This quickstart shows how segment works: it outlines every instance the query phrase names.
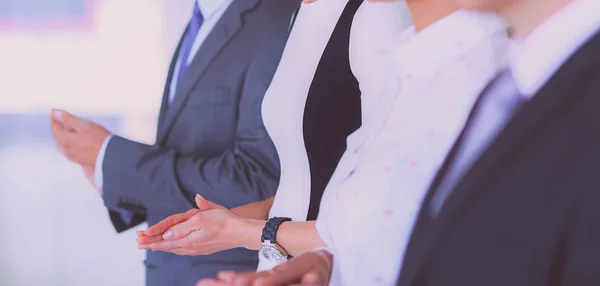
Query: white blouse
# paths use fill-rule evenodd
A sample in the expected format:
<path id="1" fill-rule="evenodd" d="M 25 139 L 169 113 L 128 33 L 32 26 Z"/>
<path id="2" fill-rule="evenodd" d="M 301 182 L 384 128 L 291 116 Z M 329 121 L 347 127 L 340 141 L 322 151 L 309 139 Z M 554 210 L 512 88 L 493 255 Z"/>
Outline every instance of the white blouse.
<path id="1" fill-rule="evenodd" d="M 310 169 L 303 138 L 303 116 L 309 89 L 323 52 L 348 0 L 322 0 L 309 4 L 303 4 L 297 17 L 273 80 L 266 93 L 263 105 L 263 118 L 266 128 L 274 143 L 279 155 L 281 167 L 280 182 L 269 217 L 289 217 L 296 221 L 306 220 L 310 199 Z M 360 73 L 359 70 L 372 70 L 381 63 L 379 59 L 366 57 L 365 49 L 369 49 L 368 45 L 390 40 L 395 35 L 387 32 L 393 30 L 397 32 L 408 26 L 407 17 L 401 17 L 408 14 L 403 4 L 393 4 L 389 6 L 400 7 L 399 11 L 378 16 L 367 23 L 374 25 L 385 23 L 382 27 L 401 25 L 398 29 L 383 29 L 377 32 L 353 27 L 351 42 L 351 62 L 353 71 L 362 85 L 378 85 L 373 80 L 367 79 L 367 73 Z M 276 266 L 260 255 L 259 270 L 269 269 Z"/>
<path id="2" fill-rule="evenodd" d="M 373 98 L 367 122 L 350 138 L 348 148 L 325 191 L 316 228 L 335 256 L 331 285 L 395 285 L 409 239 L 424 196 L 430 184 L 465 123 L 473 104 L 484 87 L 504 65 L 509 43 L 505 25 L 495 16 L 459 10 L 415 35 L 413 27 L 400 36 L 394 50 L 387 54 L 388 61 L 394 63 L 385 90 L 374 89 L 375 94 L 362 95 Z"/>

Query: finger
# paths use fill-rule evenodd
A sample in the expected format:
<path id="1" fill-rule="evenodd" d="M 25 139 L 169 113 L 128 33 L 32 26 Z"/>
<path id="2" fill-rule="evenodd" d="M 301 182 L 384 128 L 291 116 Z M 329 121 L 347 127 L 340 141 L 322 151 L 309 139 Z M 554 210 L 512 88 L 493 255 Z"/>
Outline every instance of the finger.
<path id="1" fill-rule="evenodd" d="M 261 271 L 263 272 L 247 272 L 243 274 L 239 274 L 235 276 L 231 284 L 233 285 L 240 286 L 248 286 L 255 285 L 255 281 L 261 277 L 265 276 L 270 275 L 270 272 L 266 271 Z"/>
<path id="2" fill-rule="evenodd" d="M 204 249 L 202 247 L 202 242 L 204 241 L 204 237 L 202 233 L 198 232 L 194 232 L 193 235 L 188 236 L 181 239 L 169 241 L 165 240 L 155 243 L 141 246 L 152 250 L 158 251 L 162 251 L 166 252 L 175 253 L 174 251 L 178 251 L 178 253 L 182 253 L 186 255 L 201 255 L 206 254 Z M 185 250 L 185 253 L 182 251 Z"/>
<path id="3" fill-rule="evenodd" d="M 50 129 L 52 134 L 56 137 L 57 133 L 64 131 L 63 125 L 52 117 L 51 116 L 50 125 Z"/>
<path id="4" fill-rule="evenodd" d="M 95 170 L 93 166 L 92 167 L 88 166 L 82 165 L 82 170 L 86 176 L 90 177 L 90 176 L 94 177 L 93 176 L 95 172 Z"/>
<path id="5" fill-rule="evenodd" d="M 145 236 L 144 232 L 142 230 L 138 230 L 137 229 L 136 234 L 138 238 L 141 237 Z"/>
<path id="6" fill-rule="evenodd" d="M 146 235 L 139 237 L 136 240 L 138 244 L 138 246 L 143 246 L 153 244 L 158 242 L 163 241 L 162 237 L 161 235 L 153 236 L 144 236 Z"/>
<path id="7" fill-rule="evenodd" d="M 197 205 L 199 209 L 203 211 L 207 210 L 216 209 L 226 209 L 225 207 L 215 203 L 207 200 L 202 196 L 198 194 L 197 194 L 195 198 L 196 205 Z"/>
<path id="8" fill-rule="evenodd" d="M 333 265 L 333 257 L 331 253 L 327 251 L 322 250 L 311 253 L 314 255 L 317 255 L 321 260 L 317 262 L 313 261 L 312 265 L 313 269 L 305 274 L 303 276 L 301 280 L 302 284 L 307 285 L 328 285 Z"/>
<path id="9" fill-rule="evenodd" d="M 67 149 L 63 147 L 63 145 L 57 140 L 56 144 L 57 148 L 63 156 L 67 157 Z"/>
<path id="10" fill-rule="evenodd" d="M 64 136 L 64 135 L 68 133 L 68 130 L 66 130 L 63 124 L 53 119 L 51 119 L 50 122 L 50 129 L 52 134 L 59 143 Z"/>
<path id="11" fill-rule="evenodd" d="M 58 121 L 53 118 L 51 118 L 51 122 L 53 122 L 57 125 L 54 126 L 56 130 L 60 130 L 64 132 L 68 132 L 73 133 L 77 131 L 73 128 L 62 123 Z"/>
<path id="12" fill-rule="evenodd" d="M 194 216 L 187 220 L 181 223 L 171 226 L 162 236 L 164 240 L 177 240 L 183 238 L 187 236 L 194 231 L 202 229 L 204 226 L 203 221 L 204 223 L 204 213 L 198 211 Z"/>
<path id="13" fill-rule="evenodd" d="M 81 119 L 63 110 L 56 109 L 52 109 L 52 118 L 58 122 L 63 124 L 66 128 L 71 128 L 76 130 L 77 131 L 84 129 L 86 127 L 86 123 L 87 121 Z"/>
<path id="14" fill-rule="evenodd" d="M 175 248 L 171 250 L 168 252 L 175 254 L 179 256 L 193 256 L 192 251 L 188 249 L 184 248 Z"/>
<path id="15" fill-rule="evenodd" d="M 155 251 L 161 251 L 168 252 L 172 253 L 175 249 L 179 248 L 174 241 L 167 241 L 161 240 L 161 241 L 149 244 L 142 245 L 138 245 L 139 250 L 140 249 L 147 249 Z"/>
<path id="16" fill-rule="evenodd" d="M 300 282 L 304 285 L 326 285 L 327 283 L 327 278 L 321 273 L 319 273 L 316 269 L 314 270 L 309 272 L 303 275 Z"/>
<path id="17" fill-rule="evenodd" d="M 145 235 L 150 236 L 162 235 L 166 231 L 172 226 L 183 222 L 189 219 L 194 215 L 200 211 L 197 209 L 191 209 L 184 213 L 178 214 L 173 215 L 168 217 L 155 225 L 150 227 L 145 231 L 144 230 Z"/>
<path id="18" fill-rule="evenodd" d="M 273 272 L 272 274 L 256 278 L 252 286 L 273 286 L 284 285 L 297 284 L 301 282 L 301 278 L 300 275 L 290 276 L 282 276 L 282 273 L 277 273 Z"/>
<path id="19" fill-rule="evenodd" d="M 59 149 L 63 154 L 66 158 L 75 163 L 82 164 L 81 159 L 82 151 L 78 143 L 79 139 L 77 133 L 68 133 L 66 132 L 61 135 L 61 138 L 57 140 L 59 144 Z"/>
<path id="20" fill-rule="evenodd" d="M 51 132 L 55 138 L 57 147 L 62 154 L 70 160 L 76 162 L 79 154 L 74 150 L 73 146 L 74 146 L 73 142 L 78 142 L 77 134 L 67 131 L 69 130 L 64 130 L 61 123 L 54 121 L 56 120 L 51 120 Z"/>
<path id="21" fill-rule="evenodd" d="M 51 131 L 55 132 L 59 131 L 64 132 L 74 132 L 76 131 L 72 128 L 64 124 L 61 121 L 57 120 L 51 113 L 50 119 L 50 123 Z"/>
<path id="22" fill-rule="evenodd" d="M 62 154 L 70 160 L 77 162 L 78 153 L 74 148 L 73 142 L 78 142 L 77 134 L 73 133 L 63 130 L 55 125 L 59 123 L 52 123 L 51 130 L 55 138 L 57 147 Z"/>
<path id="23" fill-rule="evenodd" d="M 296 263 L 292 260 L 275 268 L 274 268 L 270 275 L 262 277 L 256 281 L 255 285 L 261 286 L 276 285 L 284 285 L 296 283 L 300 283 L 303 276 L 307 273 L 311 272 L 313 268 L 312 264 L 304 263 Z"/>
<path id="24" fill-rule="evenodd" d="M 197 286 L 225 286 L 229 285 L 228 283 L 212 279 L 202 279 L 204 280 L 200 280 L 196 285 Z"/>
<path id="25" fill-rule="evenodd" d="M 233 282 L 236 277 L 237 277 L 237 273 L 233 271 L 219 271 L 217 275 L 218 279 L 225 282 Z"/>

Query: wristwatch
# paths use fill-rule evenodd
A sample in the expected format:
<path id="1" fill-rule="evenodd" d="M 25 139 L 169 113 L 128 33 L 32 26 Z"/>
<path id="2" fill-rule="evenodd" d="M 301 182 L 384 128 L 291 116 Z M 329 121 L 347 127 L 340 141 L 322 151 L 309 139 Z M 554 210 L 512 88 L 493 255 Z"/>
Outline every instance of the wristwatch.
<path id="1" fill-rule="evenodd" d="M 282 223 L 287 221 L 291 221 L 291 218 L 283 217 L 275 217 L 268 220 L 263 229 L 261 238 L 262 246 L 260 251 L 263 256 L 268 260 L 280 264 L 286 262 L 288 259 L 288 255 L 286 251 L 276 242 L 276 235 L 279 227 Z"/>

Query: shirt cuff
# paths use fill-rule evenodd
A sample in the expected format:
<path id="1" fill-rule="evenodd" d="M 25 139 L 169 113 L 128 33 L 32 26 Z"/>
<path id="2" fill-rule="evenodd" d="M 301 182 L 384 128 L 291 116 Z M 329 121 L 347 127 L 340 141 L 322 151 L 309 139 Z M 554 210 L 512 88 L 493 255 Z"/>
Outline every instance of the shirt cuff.
<path id="1" fill-rule="evenodd" d="M 103 173 L 102 168 L 106 150 L 109 142 L 113 137 L 112 133 L 104 140 L 103 144 L 100 149 L 97 157 L 96 162 L 94 173 L 94 182 L 97 188 L 102 188 L 103 186 Z"/>

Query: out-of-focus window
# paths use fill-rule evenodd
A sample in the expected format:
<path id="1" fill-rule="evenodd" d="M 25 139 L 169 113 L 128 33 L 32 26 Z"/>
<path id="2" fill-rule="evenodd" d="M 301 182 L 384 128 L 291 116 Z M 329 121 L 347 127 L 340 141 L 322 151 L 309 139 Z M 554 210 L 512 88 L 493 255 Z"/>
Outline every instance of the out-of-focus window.
<path id="1" fill-rule="evenodd" d="M 58 107 L 101 123 L 114 132 L 142 142 L 152 143 L 155 135 L 156 120 L 169 58 L 190 7 L 190 0 L 0 0 L 0 286 L 47 286 L 144 285 L 143 252 L 136 250 L 134 230 L 118 236 L 109 221 L 107 213 L 99 196 L 86 181 L 79 168 L 62 157 L 56 148 L 49 131 L 49 110 Z"/>
<path id="2" fill-rule="evenodd" d="M 0 29 L 46 29 L 46 30 L 63 28 L 67 30 L 77 28 L 93 28 L 93 24 L 94 0 L 0 0 Z"/>

